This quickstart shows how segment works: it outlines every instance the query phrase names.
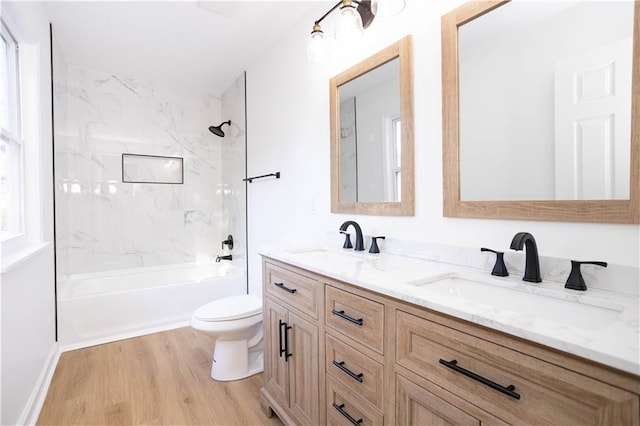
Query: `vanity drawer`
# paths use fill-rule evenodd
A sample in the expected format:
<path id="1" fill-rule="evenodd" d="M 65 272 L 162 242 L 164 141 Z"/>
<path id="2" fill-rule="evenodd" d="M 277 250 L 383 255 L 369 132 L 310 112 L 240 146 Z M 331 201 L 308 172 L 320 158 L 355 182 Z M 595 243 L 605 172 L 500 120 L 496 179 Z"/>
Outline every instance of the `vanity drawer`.
<path id="1" fill-rule="evenodd" d="M 377 425 L 383 425 L 383 415 L 376 410 L 350 390 L 334 379 L 329 375 L 327 375 L 326 387 L 327 389 L 327 425 L 353 425 L 356 421 L 360 426 Z"/>
<path id="2" fill-rule="evenodd" d="M 325 315 L 327 324 L 345 335 L 374 350 L 383 355 L 384 305 L 357 295 L 327 285 L 325 289 L 326 301 L 326 311 Z"/>
<path id="3" fill-rule="evenodd" d="M 398 310 L 396 328 L 396 362 L 404 367 L 509 423 L 541 424 L 576 424 L 585 425 L 608 424 L 614 425 L 639 424 L 640 407 L 637 395 L 563 368 L 432 321 Z M 491 382 L 481 383 L 482 377 Z"/>
<path id="4" fill-rule="evenodd" d="M 320 282 L 294 272 L 266 262 L 265 274 L 266 272 L 265 285 L 265 289 L 268 294 L 272 295 L 285 302 L 291 307 L 293 307 L 303 312 L 316 319 L 318 318 L 320 297 L 323 286 Z"/>
<path id="5" fill-rule="evenodd" d="M 377 408 L 382 410 L 383 398 L 383 365 L 363 354 L 356 349 L 327 334 L 326 337 L 326 371 L 346 387 L 349 388 L 351 393 L 361 396 Z"/>

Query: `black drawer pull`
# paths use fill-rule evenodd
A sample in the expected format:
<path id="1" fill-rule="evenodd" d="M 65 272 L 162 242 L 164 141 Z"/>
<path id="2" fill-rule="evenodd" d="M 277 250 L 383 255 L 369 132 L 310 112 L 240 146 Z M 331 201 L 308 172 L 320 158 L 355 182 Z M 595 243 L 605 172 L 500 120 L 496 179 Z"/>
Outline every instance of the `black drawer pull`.
<path id="1" fill-rule="evenodd" d="M 516 393 L 514 385 L 510 385 L 505 387 L 490 380 L 477 374 L 463 368 L 457 365 L 457 360 L 447 361 L 440 358 L 439 362 L 449 368 L 455 371 L 459 372 L 468 377 L 490 387 L 515 399 L 520 400 L 520 394 Z"/>
<path id="2" fill-rule="evenodd" d="M 332 314 L 338 316 L 351 322 L 357 325 L 362 326 L 363 324 L 363 320 L 362 318 L 358 319 L 353 318 L 349 316 L 344 313 L 344 310 L 340 311 L 332 310 Z"/>
<path id="3" fill-rule="evenodd" d="M 298 290 L 295 289 L 292 289 L 285 286 L 284 283 L 274 283 L 274 285 L 288 292 L 293 294 L 294 293 Z"/>
<path id="4" fill-rule="evenodd" d="M 344 361 L 338 362 L 334 359 L 332 362 L 334 366 L 335 366 L 355 380 L 361 383 L 363 382 L 363 373 L 356 374 L 346 367 L 344 366 L 345 362 Z"/>
<path id="5" fill-rule="evenodd" d="M 337 405 L 335 402 L 332 405 L 336 410 L 351 422 L 354 426 L 358 426 L 362 423 L 363 419 L 361 418 L 357 420 L 356 420 L 348 413 L 344 410 L 344 404 Z"/>

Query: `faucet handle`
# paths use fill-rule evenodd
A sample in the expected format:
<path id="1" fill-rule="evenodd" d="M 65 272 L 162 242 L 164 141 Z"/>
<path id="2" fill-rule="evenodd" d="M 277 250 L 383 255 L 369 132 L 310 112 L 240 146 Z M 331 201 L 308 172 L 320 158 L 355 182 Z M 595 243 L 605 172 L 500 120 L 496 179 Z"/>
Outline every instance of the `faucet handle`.
<path id="1" fill-rule="evenodd" d="M 597 261 L 579 261 L 571 260 L 571 264 L 572 266 L 570 274 L 565 284 L 565 288 L 569 289 L 585 291 L 587 287 L 581 272 L 580 265 L 585 264 L 591 264 L 604 267 L 608 266 L 607 262 Z"/>
<path id="2" fill-rule="evenodd" d="M 230 251 L 231 250 L 232 250 L 234 246 L 234 243 L 232 235 L 228 235 L 227 239 L 222 241 L 222 249 L 224 249 L 224 245 L 228 245 Z"/>
<path id="3" fill-rule="evenodd" d="M 491 275 L 505 277 L 509 275 L 508 271 L 504 262 L 504 252 L 497 251 L 487 248 L 482 247 L 480 250 L 483 252 L 488 251 L 496 254 L 496 261 L 493 268 Z"/>
<path id="4" fill-rule="evenodd" d="M 377 242 L 378 239 L 385 239 L 385 236 L 377 236 L 370 239 L 372 239 L 371 246 L 369 250 L 369 253 L 380 253 L 380 251 Z"/>
<path id="5" fill-rule="evenodd" d="M 345 241 L 343 245 L 344 250 L 345 249 L 349 249 L 353 248 L 353 246 L 350 239 L 350 234 L 345 231 L 340 231 L 340 233 L 345 235 Z"/>

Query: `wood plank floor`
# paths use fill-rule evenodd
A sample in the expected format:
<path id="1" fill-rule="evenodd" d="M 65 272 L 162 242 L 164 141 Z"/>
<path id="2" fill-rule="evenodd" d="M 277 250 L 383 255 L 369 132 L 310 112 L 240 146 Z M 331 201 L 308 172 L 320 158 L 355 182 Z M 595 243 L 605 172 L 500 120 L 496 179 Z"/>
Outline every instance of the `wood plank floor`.
<path id="1" fill-rule="evenodd" d="M 217 382 L 210 378 L 213 338 L 187 327 L 63 353 L 58 364 L 38 421 L 42 425 L 125 425 L 154 424 L 177 425 L 283 425 L 277 417 L 267 418 L 261 410 L 259 392 L 263 383 L 262 374 L 235 382 Z"/>

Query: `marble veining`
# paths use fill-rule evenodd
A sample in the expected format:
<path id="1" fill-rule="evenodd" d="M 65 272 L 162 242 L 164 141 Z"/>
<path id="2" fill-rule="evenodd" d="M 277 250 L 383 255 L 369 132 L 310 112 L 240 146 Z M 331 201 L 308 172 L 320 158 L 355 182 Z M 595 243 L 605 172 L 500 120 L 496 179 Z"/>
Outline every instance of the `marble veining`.
<path id="1" fill-rule="evenodd" d="M 437 254 L 426 255 L 427 249 L 423 246 L 424 253 L 429 259 L 387 253 L 374 254 L 337 249 L 333 243 L 330 249 L 320 246 L 315 248 L 291 250 L 279 248 L 263 249 L 261 254 L 335 279 L 516 336 L 604 364 L 640 376 L 640 296 L 592 288 L 585 292 L 564 289 L 563 285 L 545 278 L 542 283 L 535 284 L 523 282 L 519 273 L 506 277 L 493 277 L 489 274 L 494 262 L 488 264 L 472 255 L 465 257 L 469 249 L 452 247 Z M 458 292 L 445 281 L 450 278 L 466 281 L 471 292 Z M 408 243 L 403 249 L 410 248 L 413 255 L 419 243 Z M 479 297 L 484 288 L 496 297 Z M 560 264 L 549 259 L 549 264 Z M 473 286 L 483 287 L 476 291 Z M 459 264 L 451 263 L 456 258 Z"/>
<path id="2" fill-rule="evenodd" d="M 210 93 L 160 85 L 141 79 L 90 70 L 58 64 L 54 92 L 56 119 L 55 171 L 58 272 L 60 276 L 109 270 L 202 261 L 213 259 L 220 249 L 220 242 L 235 225 L 235 218 L 225 217 L 232 208 L 225 206 L 225 197 L 218 189 L 233 177 L 225 176 L 224 167 L 244 169 L 244 156 L 224 154 L 231 150 L 230 145 L 207 130 L 221 119 L 222 98 Z M 122 183 L 122 153 L 177 157 L 184 158 L 184 184 Z"/>

